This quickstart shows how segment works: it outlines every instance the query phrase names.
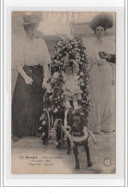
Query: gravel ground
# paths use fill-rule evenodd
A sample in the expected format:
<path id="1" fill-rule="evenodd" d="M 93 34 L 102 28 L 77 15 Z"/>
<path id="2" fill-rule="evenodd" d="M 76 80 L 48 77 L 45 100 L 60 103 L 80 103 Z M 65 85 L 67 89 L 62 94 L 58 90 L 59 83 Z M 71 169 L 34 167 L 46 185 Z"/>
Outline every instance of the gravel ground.
<path id="1" fill-rule="evenodd" d="M 37 137 L 24 137 L 16 142 L 12 141 L 12 173 L 17 174 L 114 174 L 116 171 L 116 137 L 115 133 L 103 133 L 103 132 L 99 134 L 95 134 L 95 139 L 96 137 L 97 144 L 94 144 L 90 136 L 89 141 L 89 143 L 91 159 L 93 164 L 92 167 L 87 167 L 87 163 L 86 154 L 83 147 L 79 148 L 80 170 L 76 170 L 75 167 L 75 161 L 73 152 L 72 150 L 70 155 L 67 155 L 66 144 L 65 144 L 63 149 L 57 149 L 54 143 L 53 142 L 49 142 L 47 146 L 42 144 L 42 141 Z"/>

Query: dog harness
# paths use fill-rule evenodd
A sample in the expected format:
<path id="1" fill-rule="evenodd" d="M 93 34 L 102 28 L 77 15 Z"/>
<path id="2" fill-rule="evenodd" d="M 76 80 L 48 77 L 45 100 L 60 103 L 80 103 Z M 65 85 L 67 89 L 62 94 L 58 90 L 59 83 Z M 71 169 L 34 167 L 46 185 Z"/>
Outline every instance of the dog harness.
<path id="1" fill-rule="evenodd" d="M 88 130 L 84 125 L 83 132 L 82 130 L 83 135 L 82 136 L 78 136 L 74 135 L 76 136 L 71 135 L 72 140 L 75 142 L 80 142 L 86 140 L 89 136 L 89 134 Z M 79 133 L 81 133 L 80 131 Z M 75 133 L 76 135 L 76 132 Z"/>

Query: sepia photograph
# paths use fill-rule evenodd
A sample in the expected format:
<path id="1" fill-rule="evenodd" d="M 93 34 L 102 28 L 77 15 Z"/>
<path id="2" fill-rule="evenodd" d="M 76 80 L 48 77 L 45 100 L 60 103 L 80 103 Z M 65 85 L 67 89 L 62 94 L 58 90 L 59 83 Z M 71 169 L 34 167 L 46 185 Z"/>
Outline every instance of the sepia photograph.
<path id="1" fill-rule="evenodd" d="M 11 173 L 14 174 L 116 174 L 116 12 L 68 11 L 12 11 L 11 14 L 11 105 Z"/>

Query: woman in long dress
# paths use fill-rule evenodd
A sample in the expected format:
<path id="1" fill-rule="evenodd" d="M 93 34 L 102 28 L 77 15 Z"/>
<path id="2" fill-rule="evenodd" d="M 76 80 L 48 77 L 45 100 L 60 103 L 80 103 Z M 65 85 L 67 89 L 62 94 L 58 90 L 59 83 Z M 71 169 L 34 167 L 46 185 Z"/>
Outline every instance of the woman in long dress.
<path id="1" fill-rule="evenodd" d="M 15 55 L 11 57 L 13 57 L 13 61 L 15 64 L 18 71 L 18 76 L 13 96 L 12 103 L 12 130 L 13 140 L 18 140 L 19 137 L 26 136 L 35 136 L 37 133 L 39 125 L 39 119 L 42 111 L 43 101 L 42 103 L 44 91 L 42 87 L 43 87 L 44 87 L 50 75 L 50 72 L 47 65 L 51 63 L 51 58 L 49 54 L 48 49 L 44 40 L 42 39 L 35 39 L 34 37 L 36 29 L 39 23 L 39 18 L 35 15 L 25 15 L 23 18 L 23 25 L 26 33 L 26 37 L 15 50 Z M 42 85 L 43 82 L 43 86 Z"/>
<path id="2" fill-rule="evenodd" d="M 115 46 L 112 45 L 112 42 L 110 37 L 105 37 L 104 34 L 106 29 L 112 27 L 113 23 L 112 18 L 108 15 L 98 15 L 98 16 L 94 18 L 90 24 L 90 26 L 94 31 L 96 36 L 90 40 L 88 47 L 88 57 L 90 65 L 89 77 L 89 88 L 91 100 L 91 105 L 90 109 L 91 109 L 89 117 L 89 126 L 91 130 L 95 133 L 98 133 L 102 131 L 105 132 L 113 132 L 115 129 L 115 78 L 115 74 L 114 65 L 108 62 L 104 59 L 101 59 L 99 55 L 102 51 L 114 54 Z"/>

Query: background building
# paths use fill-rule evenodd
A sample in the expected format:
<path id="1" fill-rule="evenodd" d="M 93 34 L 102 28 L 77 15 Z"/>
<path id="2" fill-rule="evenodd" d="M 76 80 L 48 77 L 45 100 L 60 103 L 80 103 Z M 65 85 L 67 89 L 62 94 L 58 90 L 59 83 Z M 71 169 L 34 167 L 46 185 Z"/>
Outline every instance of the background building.
<path id="1" fill-rule="evenodd" d="M 89 38 L 94 36 L 94 31 L 90 28 L 89 23 L 74 23 L 70 24 L 70 34 L 74 37 L 76 37 L 80 39 L 85 38 Z M 48 47 L 49 51 L 51 56 L 53 56 L 56 43 L 60 40 L 61 40 L 59 36 L 57 35 L 42 35 L 42 38 L 44 38 Z M 111 28 L 106 30 L 105 32 L 105 36 L 113 36 L 114 38 L 115 34 L 115 25 Z"/>

